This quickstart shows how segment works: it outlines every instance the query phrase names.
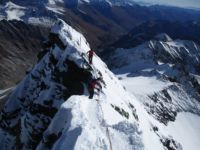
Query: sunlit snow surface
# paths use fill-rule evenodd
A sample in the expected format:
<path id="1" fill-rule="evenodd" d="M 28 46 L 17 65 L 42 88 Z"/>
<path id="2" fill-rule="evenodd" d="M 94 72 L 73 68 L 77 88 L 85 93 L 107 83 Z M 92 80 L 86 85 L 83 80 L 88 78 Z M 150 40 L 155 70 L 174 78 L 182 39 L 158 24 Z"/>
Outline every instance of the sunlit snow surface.
<path id="1" fill-rule="evenodd" d="M 11 2 L 8 2 L 5 6 L 4 8 L 7 15 L 7 20 L 21 20 L 21 16 L 22 18 L 25 14 L 25 12 L 26 8 L 24 7 L 19 6 Z"/>
<path id="2" fill-rule="evenodd" d="M 29 147 L 30 135 L 32 135 L 36 132 L 40 132 L 40 129 L 44 127 L 43 123 L 41 119 L 50 119 L 51 121 L 42 135 L 42 139 L 37 146 L 36 150 L 42 150 L 47 148 L 43 141 L 46 141 L 49 135 L 62 133 L 61 135 L 54 144 L 52 148 L 57 150 L 81 150 L 108 150 L 111 146 L 113 149 L 128 150 L 140 150 L 144 149 L 143 134 L 144 131 L 140 129 L 140 123 L 133 114 L 137 115 L 137 112 L 133 112 L 133 108 L 129 107 L 132 102 L 137 100 L 128 94 L 113 73 L 109 70 L 104 62 L 95 54 L 91 72 L 94 77 L 98 77 L 98 72 L 100 71 L 106 84 L 99 97 L 95 95 L 94 99 L 88 99 L 88 92 L 85 84 L 85 93 L 81 96 L 77 96 L 75 95 L 66 100 L 55 98 L 52 105 L 58 109 L 58 111 L 52 119 L 42 113 L 36 115 L 29 112 L 28 105 L 39 105 L 44 106 L 44 100 L 52 98 L 52 95 L 56 95 L 57 87 L 64 88 L 63 86 L 51 79 L 51 68 L 44 65 L 50 62 L 49 56 L 50 52 L 58 61 L 56 67 L 59 71 L 68 70 L 68 68 L 64 62 L 68 59 L 72 61 L 80 68 L 84 68 L 86 61 L 82 54 L 87 52 L 90 48 L 85 38 L 62 20 L 58 20 L 58 22 L 52 27 L 51 32 L 59 35 L 59 37 L 67 47 L 63 50 L 56 46 L 50 49 L 47 53 L 33 68 L 25 77 L 10 97 L 4 108 L 4 115 L 19 109 L 20 113 L 16 113 L 14 117 L 7 118 L 6 122 L 9 122 L 9 127 L 15 126 L 19 121 L 21 126 L 20 134 L 20 138 L 25 150 L 31 149 Z M 2 150 L 7 149 L 13 149 L 10 147 L 15 146 L 14 141 L 14 136 L 7 133 L 5 137 L 6 130 L 0 130 L 0 143 Z M 49 88 L 40 91 L 34 90 L 38 88 L 37 84 L 42 81 L 45 82 Z M 130 115 L 127 119 L 112 107 L 117 106 Z M 40 70 L 44 70 L 45 76 L 40 77 L 39 80 L 34 80 L 31 75 L 39 76 Z M 158 138 L 152 131 L 148 134 L 154 138 L 160 147 L 163 147 Z M 28 96 L 29 98 L 23 102 L 17 98 L 23 96 Z M 150 126 L 145 130 L 150 130 Z M 7 140 L 11 140 L 8 145 Z M 24 124 L 28 122 L 28 126 Z M 38 120 L 37 123 L 33 120 Z M 96 101 L 97 98 L 100 101 Z"/>
<path id="3" fill-rule="evenodd" d="M 156 77 L 147 77 L 143 76 L 133 77 L 119 76 L 123 78 L 123 80 L 122 84 L 124 84 L 128 91 L 132 92 L 135 95 L 147 95 L 153 94 L 156 92 L 162 91 L 161 90 L 166 88 L 170 85 L 171 85 L 170 83 L 163 81 L 158 80 Z"/>
<path id="4" fill-rule="evenodd" d="M 64 120 L 63 117 L 65 118 L 67 123 L 64 131 L 61 137 L 54 146 L 55 149 L 62 149 L 66 147 L 70 149 L 98 149 L 109 149 L 110 145 L 106 133 L 106 128 L 108 127 L 110 134 L 113 149 L 143 149 L 143 145 L 141 137 L 142 132 L 139 131 L 139 127 L 132 115 L 128 120 L 122 116 L 112 108 L 111 104 L 126 109 L 131 115 L 131 111 L 127 104 L 131 101 L 131 97 L 125 92 L 123 88 L 113 74 L 107 69 L 106 64 L 102 62 L 98 56 L 95 56 L 93 63 L 93 73 L 95 77 L 98 70 L 102 73 L 104 81 L 106 82 L 106 88 L 103 89 L 103 92 L 100 97 L 96 97 L 99 101 L 89 99 L 85 96 L 74 96 L 70 98 L 67 102 L 62 105 L 61 110 L 57 114 L 57 116 L 53 119 L 59 119 L 52 122 L 50 126 L 56 126 L 56 122 L 59 120 Z M 64 43 L 74 47 L 69 48 L 65 53 L 69 55 L 69 59 L 75 61 L 77 65 L 81 67 L 81 59 L 78 53 L 87 52 L 89 49 L 88 44 L 83 36 L 77 32 L 74 32 L 74 29 L 69 26 L 65 24 L 61 24 L 64 26 L 55 26 L 52 28 L 52 32 L 59 33 L 60 37 Z M 49 129 L 52 130 L 57 129 L 54 127 Z"/>
<path id="5" fill-rule="evenodd" d="M 200 140 L 199 142 L 200 136 L 200 116 L 195 115 L 190 113 L 183 112 L 183 113 L 178 114 L 177 118 L 175 122 L 171 122 L 168 126 L 167 129 L 173 137 L 182 143 L 183 150 L 198 150 L 200 146 Z"/>
<path id="6" fill-rule="evenodd" d="M 170 135 L 171 137 L 182 145 L 183 150 L 191 150 L 189 149 L 197 150 L 199 149 L 200 141 L 200 127 L 199 116 L 194 114 L 195 113 L 199 114 L 200 110 L 200 106 L 199 99 L 192 96 L 193 91 L 191 87 L 186 84 L 189 81 L 184 81 L 185 79 L 183 77 L 183 83 L 179 84 L 167 80 L 166 76 L 182 78 L 179 71 L 175 68 L 172 59 L 182 59 L 183 54 L 187 56 L 185 61 L 189 71 L 194 72 L 193 76 L 199 81 L 199 76 L 195 72 L 193 68 L 193 64 L 199 64 L 199 59 L 200 49 L 198 45 L 194 43 L 188 41 L 184 41 L 176 40 L 178 41 L 160 42 L 151 42 L 143 44 L 135 48 L 129 49 L 117 49 L 108 62 L 113 68 L 114 72 L 121 81 L 121 82 L 129 92 L 136 96 L 137 100 L 143 104 L 149 112 L 154 111 L 154 114 L 156 114 L 156 108 L 167 109 L 163 112 L 169 111 L 170 112 L 176 110 L 183 111 L 187 111 L 179 113 L 174 122 L 170 122 L 167 126 L 161 124 L 153 119 L 150 121 L 153 125 L 158 127 L 161 134 L 166 135 Z M 167 54 L 166 58 L 169 61 L 163 62 L 162 59 L 156 61 L 154 57 L 155 55 L 152 50 L 153 49 L 160 50 L 158 59 Z M 157 96 L 158 103 L 151 100 L 152 96 Z M 138 112 L 139 118 L 143 118 L 145 113 L 143 112 Z M 165 91 L 171 100 L 168 103 L 166 98 Z M 137 111 L 141 111 L 141 107 L 137 107 Z M 141 126 L 144 126 L 146 121 L 141 123 Z M 150 145 L 148 148 L 153 149 Z M 164 105 L 159 105 L 160 102 Z M 160 111 L 158 111 L 158 117 Z M 144 134 L 148 134 L 145 131 Z M 188 112 L 194 112 L 192 113 L 187 113 Z M 148 146 L 148 140 L 147 143 Z"/>
<path id="7" fill-rule="evenodd" d="M 174 75 L 178 72 L 172 70 L 172 64 L 164 64 L 160 61 L 154 70 L 155 65 L 151 59 L 141 60 L 141 58 L 150 58 L 151 54 L 147 49 L 141 50 L 145 47 L 140 47 L 136 56 L 129 54 L 128 59 L 126 53 L 122 53 L 122 57 L 119 52 L 120 60 L 115 57 L 117 64 L 122 66 L 130 62 L 134 62 L 121 69 L 115 70 L 121 81 L 121 83 L 108 68 L 106 64 L 95 54 L 91 72 L 93 77 L 99 77 L 97 72 L 101 73 L 106 85 L 102 90 L 100 96 L 95 96 L 94 99 L 88 99 L 86 84 L 83 95 L 75 95 L 66 100 L 57 98 L 53 100 L 53 106 L 58 108 L 58 112 L 51 118 L 42 114 L 31 114 L 25 105 L 39 104 L 43 106 L 45 99 L 50 99 L 57 91 L 56 87 L 65 88 L 59 83 L 55 82 L 51 77 L 52 68 L 44 65 L 50 63 L 49 54 L 53 55 L 58 61 L 54 67 L 60 71 L 67 71 L 68 67 L 65 63 L 66 59 L 72 61 L 80 68 L 85 68 L 85 64 L 88 58 L 81 55 L 91 49 L 83 35 L 76 31 L 62 20 L 58 20 L 56 24 L 52 27 L 51 32 L 57 34 L 66 47 L 66 49 L 61 49 L 57 46 L 50 49 L 47 53 L 33 68 L 30 72 L 16 88 L 6 105 L 3 112 L 8 114 L 17 110 L 21 110 L 16 116 L 6 119 L 11 127 L 20 122 L 20 138 L 25 147 L 24 150 L 29 150 L 29 142 L 31 133 L 39 132 L 43 125 L 41 119 L 50 119 L 50 123 L 42 134 L 42 139 L 37 146 L 36 150 L 48 149 L 43 141 L 46 141 L 49 135 L 53 134 L 57 135 L 61 133 L 61 135 L 51 147 L 55 150 L 107 150 L 112 148 L 114 150 L 165 150 L 166 148 L 161 141 L 169 140 L 173 139 L 177 142 L 182 142 L 170 136 L 172 134 L 170 130 L 166 130 L 167 127 L 148 114 L 142 102 L 145 102 L 147 95 L 165 88 L 171 84 L 165 81 L 160 74 L 167 74 Z M 3 150 L 11 148 L 14 144 L 15 138 L 4 130 L 0 130 L 0 144 Z M 44 81 L 48 86 L 47 89 L 39 91 L 31 88 L 37 87 L 38 82 Z M 183 103 L 188 100 L 184 107 L 188 108 L 199 107 L 198 103 L 193 103 L 187 99 L 183 99 Z M 130 115 L 125 117 L 112 107 L 116 106 Z M 45 75 L 35 81 L 30 75 L 39 76 L 42 69 Z M 29 98 L 24 103 L 16 98 L 24 95 Z M 177 95 L 172 91 L 170 94 L 177 98 L 173 103 L 175 108 L 178 101 Z M 130 66 L 135 66 L 136 72 L 130 71 Z M 25 120 L 31 126 L 24 126 Z M 158 132 L 153 130 L 154 126 L 158 128 Z M 180 91 L 180 98 L 185 92 Z M 127 92 L 125 87 L 128 83 L 127 89 L 129 92 Z M 132 79 L 135 85 L 131 85 Z M 38 119 L 38 123 L 33 121 Z M 181 146 L 176 149 L 181 150 Z M 146 52 L 141 55 L 144 51 Z M 8 140 L 10 140 L 8 145 Z"/>

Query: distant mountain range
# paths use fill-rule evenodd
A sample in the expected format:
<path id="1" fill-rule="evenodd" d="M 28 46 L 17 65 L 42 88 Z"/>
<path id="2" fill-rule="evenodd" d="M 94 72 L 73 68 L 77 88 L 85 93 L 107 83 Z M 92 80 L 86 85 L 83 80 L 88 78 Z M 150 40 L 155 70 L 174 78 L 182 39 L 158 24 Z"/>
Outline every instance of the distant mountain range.
<path id="1" fill-rule="evenodd" d="M 94 48 L 101 47 L 108 44 L 112 43 L 125 33 L 127 33 L 136 26 L 147 21 L 158 20 L 163 20 L 183 22 L 191 20 L 200 21 L 200 11 L 171 7 L 161 6 L 157 5 L 148 7 L 139 5 L 130 1 L 120 1 L 122 0 L 114 1 L 96 1 L 85 1 L 87 0 L 77 1 L 72 0 L 70 1 L 55 0 L 47 1 L 35 1 L 15 0 L 9 1 L 3 0 L 5 1 L 1 1 L 0 14 L 0 18 L 11 19 L 15 19 L 22 20 L 29 23 L 34 24 L 44 24 L 50 27 L 55 20 L 56 16 L 63 19 L 72 26 L 83 33 Z M 71 3 L 77 4 L 71 7 Z"/>
<path id="2" fill-rule="evenodd" d="M 159 6 L 142 6 L 128 1 L 108 0 L 44 0 L 40 1 L 14 0 L 10 1 L 2 0 L 0 7 L 0 125 L 0 144 L 2 150 L 31 150 L 35 149 L 42 150 L 121 150 L 198 150 L 200 146 L 200 68 L 200 11 L 173 7 Z M 93 62 L 89 64 L 87 52 L 92 49 L 97 52 L 93 57 Z M 101 53 L 101 58 L 97 56 Z M 105 60 L 106 64 L 101 60 Z"/>
<path id="3" fill-rule="evenodd" d="M 113 44 L 112 43 L 111 47 L 118 47 L 127 48 L 134 47 L 146 41 L 148 41 L 155 38 L 156 35 L 161 33 L 165 33 L 167 34 L 174 39 L 190 40 L 200 44 L 200 38 L 199 40 L 200 34 L 200 22 L 196 21 L 189 21 L 182 23 L 184 22 L 173 21 L 159 20 L 155 21 L 149 21 L 137 26 L 131 30 L 128 34 L 123 36 L 117 41 Z"/>
<path id="4" fill-rule="evenodd" d="M 35 36 L 35 27 L 40 28 L 41 32 L 45 32 L 54 22 L 57 17 L 60 17 L 84 35 L 91 45 L 91 48 L 99 52 L 104 50 L 107 54 L 107 49 L 111 47 L 132 47 L 145 41 L 154 38 L 152 37 L 160 32 L 168 33 L 174 40 L 178 38 L 192 40 L 198 43 L 199 27 L 198 25 L 200 21 L 200 11 L 198 11 L 173 7 L 159 6 L 157 5 L 148 7 L 135 4 L 130 5 L 120 1 L 112 1 L 112 5 L 104 1 L 88 1 L 90 2 L 82 1 L 77 1 L 79 4 L 74 7 L 65 4 L 70 1 L 63 1 L 59 0 L 55 1 L 36 1 L 14 0 L 11 1 L 3 0 L 0 6 L 0 18 L 10 20 L 14 19 L 24 21 L 24 23 L 17 21 L 13 26 L 13 21 L 0 21 L 3 26 L 2 27 L 0 43 L 5 43 L 5 36 L 8 30 L 12 33 L 6 38 L 7 45 L 12 45 L 12 53 L 17 53 L 10 56 L 9 60 L 15 60 L 17 55 L 22 55 L 27 65 L 23 68 L 19 65 L 8 63 L 4 66 L 9 66 L 19 71 L 19 75 L 15 77 L 2 67 L 0 68 L 1 76 L 4 80 L 0 83 L 3 88 L 14 84 L 21 78 L 25 71 L 36 59 L 36 54 L 39 50 L 41 38 L 41 35 Z M 25 47 L 21 46 L 20 50 L 27 53 L 18 53 L 19 48 L 16 47 L 15 40 L 12 40 L 12 34 L 15 38 L 17 32 L 21 37 L 26 38 L 26 34 L 22 31 L 28 28 L 31 39 L 24 43 L 20 40 L 20 44 L 26 45 Z M 36 44 L 37 50 L 31 51 L 27 51 L 26 46 L 31 49 L 29 42 L 32 40 L 36 41 L 38 42 L 31 42 Z M 8 54 L 5 44 L 1 44 L 2 46 L 0 57 L 5 57 L 4 53 Z M 25 54 L 33 57 L 24 57 Z M 13 27 L 17 26 L 18 32 Z M 18 27 L 18 26 L 22 26 L 24 28 Z M 3 24 L 9 24 L 6 26 Z"/>
<path id="5" fill-rule="evenodd" d="M 190 148 L 197 150 L 200 144 L 196 139 L 200 138 L 199 122 L 200 118 L 200 100 L 199 102 L 200 94 L 200 72 L 199 68 L 200 64 L 200 46 L 196 42 L 185 40 L 174 40 L 166 34 L 159 34 L 152 39 L 146 41 L 135 47 L 113 49 L 109 54 L 107 51 L 107 57 L 104 59 L 108 65 L 121 81 L 122 84 L 126 87 L 127 91 L 131 92 L 144 106 L 148 113 L 159 121 L 165 124 L 164 131 L 169 132 L 171 136 L 181 144 L 183 148 L 165 148 L 168 150 L 189 150 Z M 155 132 L 159 134 L 162 130 L 156 128 Z M 153 147 L 152 150 L 157 149 Z"/>
<path id="6" fill-rule="evenodd" d="M 91 49 L 85 37 L 63 21 L 59 19 L 56 23 L 50 30 L 50 35 L 46 42 L 46 45 L 40 53 L 38 61 L 27 73 L 21 82 L 17 84 L 15 89 L 0 90 L 0 144 L 2 150 L 22 149 L 27 150 L 78 150 L 82 149 L 86 150 L 118 150 L 116 149 L 125 150 L 188 150 L 190 149 L 197 150 L 200 145 L 199 141 L 200 135 L 199 125 L 200 121 L 200 72 L 199 68 L 200 60 L 200 46 L 194 42 L 188 41 L 174 40 L 166 34 L 159 34 L 154 39 L 145 42 L 136 47 L 128 49 L 120 48 L 115 49 L 111 54 L 107 56 L 106 62 L 115 74 L 110 71 L 105 63 L 95 54 L 91 65 L 88 61 L 87 52 Z M 89 88 L 90 82 L 95 80 L 99 82 L 92 89 L 95 93 L 93 99 L 88 98 L 91 92 Z M 7 101 L 1 98 L 12 91 Z"/>

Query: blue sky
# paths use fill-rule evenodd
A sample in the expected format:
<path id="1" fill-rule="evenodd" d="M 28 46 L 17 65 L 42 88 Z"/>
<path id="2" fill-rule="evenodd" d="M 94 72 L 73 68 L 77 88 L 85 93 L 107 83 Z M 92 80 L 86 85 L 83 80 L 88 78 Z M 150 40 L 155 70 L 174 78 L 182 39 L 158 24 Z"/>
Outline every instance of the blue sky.
<path id="1" fill-rule="evenodd" d="M 160 4 L 164 5 L 162 4 L 169 5 L 183 7 L 191 7 L 200 8 L 200 0 L 135 0 L 133 1 L 140 2 L 140 1 L 144 2 L 156 4 Z"/>

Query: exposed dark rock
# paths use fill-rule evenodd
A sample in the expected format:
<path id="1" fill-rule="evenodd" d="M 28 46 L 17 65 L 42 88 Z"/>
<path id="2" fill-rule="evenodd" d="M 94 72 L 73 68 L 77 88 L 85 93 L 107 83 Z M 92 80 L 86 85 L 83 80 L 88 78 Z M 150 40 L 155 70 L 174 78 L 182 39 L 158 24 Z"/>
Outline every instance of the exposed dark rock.
<path id="1" fill-rule="evenodd" d="M 117 106 L 111 105 L 115 110 L 116 111 L 122 116 L 128 119 L 129 119 L 129 113 L 124 110 L 124 109 Z"/>

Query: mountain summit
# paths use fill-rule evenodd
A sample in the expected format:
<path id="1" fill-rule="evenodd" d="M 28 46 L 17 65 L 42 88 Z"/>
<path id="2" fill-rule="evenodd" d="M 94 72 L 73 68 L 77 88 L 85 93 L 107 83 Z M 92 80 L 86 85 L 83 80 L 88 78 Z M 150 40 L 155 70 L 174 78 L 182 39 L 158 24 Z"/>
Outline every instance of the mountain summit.
<path id="1" fill-rule="evenodd" d="M 138 118 L 130 97 L 125 91 L 113 74 L 107 68 L 98 56 L 94 56 L 93 65 L 88 64 L 86 53 L 90 48 L 86 40 L 83 36 L 61 20 L 58 20 L 56 24 L 52 27 L 47 43 L 52 43 L 48 48 L 43 50 L 39 55 L 40 60 L 18 85 L 6 104 L 1 113 L 0 131 L 0 144 L 2 149 L 61 149 L 110 149 L 111 146 L 114 149 L 132 149 L 135 147 L 142 148 L 143 144 L 141 140 L 141 131 L 139 131 Z M 103 79 L 103 88 L 98 96 L 98 92 L 93 99 L 88 99 L 88 91 L 87 87 L 88 83 L 91 79 L 95 79 L 100 77 Z"/>
<path id="2" fill-rule="evenodd" d="M 2 150 L 19 149 L 30 150 L 34 149 L 41 150 L 55 149 L 58 150 L 73 149 L 78 150 L 82 149 L 86 150 L 104 150 L 111 149 L 130 150 L 134 149 L 138 150 L 149 149 L 170 149 L 181 150 L 181 145 L 177 142 L 164 130 L 164 126 L 150 116 L 134 96 L 128 93 L 118 80 L 97 55 L 94 55 L 93 64 L 88 64 L 88 59 L 86 54 L 90 48 L 88 43 L 85 38 L 62 20 L 58 20 L 51 29 L 48 40 L 43 45 L 44 50 L 38 55 L 39 61 L 18 85 L 5 105 L 1 113 L 0 130 L 0 144 Z M 101 79 L 102 90 L 95 90 L 95 94 L 93 99 L 88 99 L 88 82 L 92 79 L 97 79 Z"/>

